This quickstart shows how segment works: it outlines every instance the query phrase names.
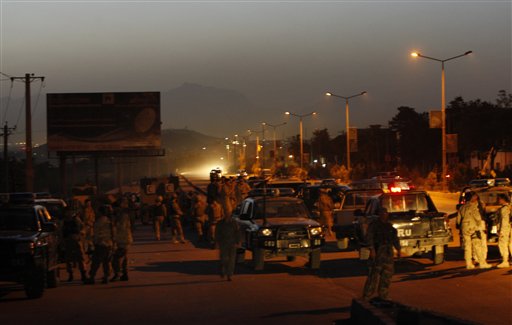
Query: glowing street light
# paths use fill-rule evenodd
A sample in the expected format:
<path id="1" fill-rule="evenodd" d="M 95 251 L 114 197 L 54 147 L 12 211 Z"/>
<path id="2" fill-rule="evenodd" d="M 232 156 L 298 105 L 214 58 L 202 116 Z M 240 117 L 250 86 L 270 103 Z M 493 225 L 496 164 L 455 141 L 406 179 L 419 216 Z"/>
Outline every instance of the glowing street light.
<path id="1" fill-rule="evenodd" d="M 472 51 L 466 51 L 468 52 L 446 59 L 439 59 L 423 55 L 418 52 L 412 52 L 411 55 L 413 57 L 419 57 L 439 62 L 441 62 L 441 104 L 442 136 L 441 134 L 442 140 L 442 183 L 443 191 L 447 191 L 447 185 L 446 181 L 447 175 L 446 152 L 446 121 L 445 108 L 446 104 L 445 99 L 445 74 L 444 63 L 451 60 L 466 56 L 472 53 Z"/>
<path id="2" fill-rule="evenodd" d="M 279 124 L 275 124 L 275 125 L 269 123 L 263 122 L 262 124 L 266 126 L 269 126 L 273 128 L 273 135 L 274 153 L 274 165 L 277 166 L 277 147 L 276 134 L 276 130 L 278 127 L 286 125 L 288 123 L 284 122 Z"/>
<path id="3" fill-rule="evenodd" d="M 297 114 L 290 112 L 285 112 L 286 115 L 289 115 L 294 116 L 299 118 L 300 138 L 300 168 L 303 169 L 303 123 L 302 121 L 304 117 L 312 116 L 318 114 L 315 112 L 311 112 L 307 114 Z"/>
<path id="4" fill-rule="evenodd" d="M 330 92 L 326 92 L 325 96 L 333 97 L 337 97 L 345 100 L 346 105 L 345 106 L 346 128 L 346 141 L 347 163 L 347 169 L 350 173 L 351 168 L 350 153 L 350 142 L 349 121 L 349 99 L 360 96 L 364 95 L 368 92 L 366 91 L 362 91 L 362 92 L 354 95 L 348 96 L 343 96 L 334 94 Z"/>

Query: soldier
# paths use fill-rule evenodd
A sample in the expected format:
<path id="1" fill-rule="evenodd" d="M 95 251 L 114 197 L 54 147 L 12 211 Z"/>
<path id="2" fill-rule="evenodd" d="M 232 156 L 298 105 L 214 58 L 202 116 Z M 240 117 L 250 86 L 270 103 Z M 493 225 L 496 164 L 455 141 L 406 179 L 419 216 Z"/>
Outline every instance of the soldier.
<path id="1" fill-rule="evenodd" d="M 510 198 L 505 194 L 501 192 L 498 196 L 498 201 L 501 206 L 496 213 L 498 220 L 498 245 L 500 253 L 502 257 L 502 262 L 496 266 L 499 268 L 506 268 L 510 267 L 509 261 L 509 257 L 512 251 L 511 218 Z"/>
<path id="2" fill-rule="evenodd" d="M 62 227 L 62 233 L 64 244 L 64 255 L 66 263 L 66 267 L 68 274 L 68 282 L 73 281 L 73 264 L 77 264 L 81 274 L 81 279 L 84 283 L 86 280 L 86 274 L 84 264 L 84 259 L 83 244 L 81 238 L 81 233 L 83 229 L 83 224 L 78 216 L 72 209 L 68 207 L 65 212 L 65 218 Z"/>
<path id="3" fill-rule="evenodd" d="M 234 190 L 230 181 L 230 180 L 223 176 L 222 178 L 220 190 L 219 195 L 219 199 L 223 209 L 224 213 L 224 215 L 230 215 L 232 211 L 232 205 L 231 198 L 233 190 Z"/>
<path id="4" fill-rule="evenodd" d="M 93 229 L 96 216 L 92 203 L 90 199 L 86 199 L 85 204 L 83 216 L 83 220 L 84 230 L 83 228 L 84 237 L 85 251 L 87 254 L 91 254 L 94 248 L 93 245 Z"/>
<path id="5" fill-rule="evenodd" d="M 219 203 L 219 197 L 220 187 L 219 180 L 216 178 L 212 178 L 210 183 L 208 184 L 207 189 L 207 203 L 210 204 L 214 201 L 218 201 Z"/>
<path id="6" fill-rule="evenodd" d="M 205 233 L 205 226 L 208 219 L 208 216 L 206 212 L 207 206 L 203 196 L 200 196 L 199 194 L 194 197 L 192 209 L 192 213 L 195 229 L 197 233 L 199 242 L 200 241 L 206 240 Z"/>
<path id="7" fill-rule="evenodd" d="M 465 260 L 467 269 L 474 269 L 475 267 L 472 261 L 473 253 L 479 263 L 479 267 L 483 269 L 489 268 L 492 266 L 486 262 L 486 258 L 484 254 L 486 253 L 486 248 L 484 249 L 482 241 L 482 234 L 485 230 L 485 224 L 482 218 L 478 205 L 478 195 L 472 191 L 467 193 L 466 194 L 466 202 L 459 210 L 457 217 L 457 225 L 460 225 L 460 230 L 462 234 Z"/>
<path id="8" fill-rule="evenodd" d="M 228 281 L 232 281 L 236 260 L 236 250 L 240 243 L 240 236 L 238 224 L 230 215 L 227 215 L 217 223 L 215 231 L 215 237 L 216 245 L 219 249 L 220 257 L 220 263 L 221 267 L 220 274 L 223 279 L 226 275 Z"/>
<path id="9" fill-rule="evenodd" d="M 128 199 L 126 197 L 122 199 L 120 206 L 119 213 L 113 220 L 114 232 L 114 242 L 116 248 L 113 255 L 112 266 L 114 273 L 111 281 L 115 281 L 119 280 L 124 281 L 128 281 L 127 254 L 129 246 L 133 243 L 133 235 L 132 237 L 129 203 Z M 121 271 L 122 273 L 121 277 L 119 277 Z"/>
<path id="10" fill-rule="evenodd" d="M 328 195 L 327 189 L 321 188 L 319 198 L 317 203 L 320 215 L 320 222 L 322 225 L 327 227 L 327 233 L 328 237 L 332 237 L 333 215 L 334 204 L 332 198 Z"/>
<path id="11" fill-rule="evenodd" d="M 222 219 L 224 215 L 222 206 L 216 201 L 213 201 L 208 207 L 208 211 L 209 231 L 209 235 L 210 243 L 213 244 L 215 243 L 215 239 L 216 227 L 217 223 Z"/>
<path id="12" fill-rule="evenodd" d="M 378 288 L 378 297 L 383 300 L 387 299 L 392 276 L 394 272 L 393 248 L 397 249 L 397 256 L 400 257 L 400 245 L 396 230 L 389 221 L 388 209 L 382 208 L 379 211 L 379 218 L 371 222 L 368 228 L 367 239 L 370 250 L 370 262 L 369 274 L 364 287 L 363 299 L 368 301 Z"/>
<path id="13" fill-rule="evenodd" d="M 248 195 L 249 192 L 251 188 L 250 187 L 242 176 L 241 175 L 236 183 L 235 191 L 236 205 L 240 204 Z"/>
<path id="14" fill-rule="evenodd" d="M 88 284 L 95 284 L 95 276 L 101 264 L 103 267 L 103 278 L 102 283 L 107 285 L 110 271 L 110 262 L 113 245 L 113 227 L 110 218 L 112 214 L 112 207 L 109 205 L 104 205 L 100 207 L 99 214 L 100 214 L 94 225 L 94 243 L 95 249 L 92 258 L 92 263 L 90 271 L 89 278 L 86 282 Z"/>
<path id="15" fill-rule="evenodd" d="M 161 229 L 165 220 L 166 220 L 167 214 L 167 209 L 165 205 L 163 203 L 163 197 L 161 196 L 157 196 L 156 200 L 155 198 L 155 203 L 152 208 L 152 216 L 153 220 L 155 237 L 157 241 L 160 241 L 161 237 Z"/>
<path id="16" fill-rule="evenodd" d="M 169 209 L 170 227 L 171 227 L 172 241 L 173 244 L 181 243 L 185 243 L 184 235 L 181 220 L 183 213 L 178 203 L 177 197 L 175 193 L 171 193 Z"/>

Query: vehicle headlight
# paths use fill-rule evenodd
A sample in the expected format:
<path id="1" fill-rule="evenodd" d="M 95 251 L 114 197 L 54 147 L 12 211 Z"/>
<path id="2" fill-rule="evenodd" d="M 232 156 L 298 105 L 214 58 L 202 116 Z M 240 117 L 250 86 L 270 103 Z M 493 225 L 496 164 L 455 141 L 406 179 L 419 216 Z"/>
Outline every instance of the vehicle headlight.
<path id="1" fill-rule="evenodd" d="M 267 237 L 272 235 L 272 229 L 268 228 L 264 228 L 260 230 L 260 234 L 263 236 L 267 236 Z"/>
<path id="2" fill-rule="evenodd" d="M 314 227 L 309 229 L 311 235 L 314 236 L 320 235 L 322 232 L 322 227 Z"/>

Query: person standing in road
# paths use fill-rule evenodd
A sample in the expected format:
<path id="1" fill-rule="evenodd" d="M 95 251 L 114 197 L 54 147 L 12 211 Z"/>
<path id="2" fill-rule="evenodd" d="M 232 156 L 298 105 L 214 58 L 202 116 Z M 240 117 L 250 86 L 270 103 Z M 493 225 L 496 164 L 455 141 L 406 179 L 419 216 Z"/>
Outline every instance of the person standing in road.
<path id="1" fill-rule="evenodd" d="M 223 209 L 221 205 L 216 201 L 214 200 L 208 207 L 208 213 L 209 231 L 209 235 L 210 243 L 215 246 L 215 241 L 216 227 L 217 223 L 224 217 Z"/>
<path id="2" fill-rule="evenodd" d="M 378 290 L 378 297 L 383 300 L 387 299 L 392 276 L 394 273 L 394 249 L 396 249 L 398 258 L 401 256 L 400 249 L 401 249 L 396 230 L 389 221 L 388 209 L 382 208 L 379 211 L 379 218 L 370 223 L 368 228 L 367 239 L 370 250 L 370 262 L 369 274 L 364 287 L 363 296 L 363 300 L 369 300 L 372 295 Z"/>
<path id="3" fill-rule="evenodd" d="M 80 272 L 82 282 L 86 281 L 86 273 L 84 263 L 84 256 L 83 245 L 81 235 L 83 228 L 83 224 L 78 215 L 74 212 L 72 208 L 68 207 L 65 212 L 65 218 L 62 225 L 62 233 L 64 244 L 64 257 L 68 274 L 68 282 L 73 281 L 73 265 L 77 264 Z"/>
<path id="4" fill-rule="evenodd" d="M 332 238 L 333 234 L 332 232 L 333 222 L 333 213 L 334 205 L 333 201 L 328 192 L 326 188 L 321 188 L 319 198 L 317 203 L 320 215 L 320 222 L 323 226 L 327 227 L 327 236 Z"/>
<path id="5" fill-rule="evenodd" d="M 94 227 L 94 243 L 95 249 L 92 257 L 92 261 L 89 278 L 86 282 L 88 284 L 95 284 L 95 276 L 101 264 L 103 267 L 103 278 L 102 283 L 107 284 L 109 279 L 110 269 L 110 263 L 113 245 L 113 227 L 110 219 L 112 215 L 112 207 L 109 205 L 104 205 L 100 207 L 99 213 L 100 215 L 96 220 Z"/>
<path id="6" fill-rule="evenodd" d="M 170 225 L 172 237 L 172 243 L 174 244 L 181 243 L 185 243 L 184 234 L 182 226 L 181 220 L 183 213 L 178 203 L 178 199 L 176 193 L 171 193 L 170 200 L 169 211 Z"/>
<path id="7" fill-rule="evenodd" d="M 251 189 L 250 187 L 242 176 L 241 175 L 236 183 L 235 189 L 235 193 L 236 205 L 240 204 L 248 195 L 248 194 Z"/>
<path id="8" fill-rule="evenodd" d="M 482 234 L 485 230 L 485 224 L 482 218 L 478 203 L 478 195 L 472 191 L 467 193 L 466 194 L 466 202 L 459 210 L 457 217 L 457 225 L 459 225 L 463 240 L 464 254 L 467 269 L 474 269 L 475 267 L 472 261 L 473 254 L 479 263 L 479 267 L 483 269 L 489 268 L 492 266 L 486 262 L 486 246 L 484 250 L 483 244 L 485 245 L 482 241 Z"/>
<path id="9" fill-rule="evenodd" d="M 226 275 L 228 281 L 232 281 L 236 260 L 236 252 L 237 248 L 240 244 L 240 234 L 238 224 L 230 215 L 227 215 L 218 222 L 215 231 L 215 237 L 216 245 L 219 249 L 220 259 L 220 274 L 223 279 Z"/>
<path id="10" fill-rule="evenodd" d="M 227 178 L 223 176 L 221 179 L 221 186 L 219 196 L 220 202 L 222 206 L 224 212 L 224 216 L 232 213 L 232 203 L 231 199 L 233 190 L 234 190 L 230 180 Z"/>
<path id="11" fill-rule="evenodd" d="M 92 203 L 90 199 L 86 199 L 85 204 L 83 216 L 83 220 L 84 230 L 83 228 L 84 237 L 85 251 L 87 254 L 91 254 L 94 248 L 93 245 L 93 229 L 96 216 Z"/>
<path id="12" fill-rule="evenodd" d="M 163 203 L 163 197 L 161 196 L 157 196 L 156 200 L 155 198 L 155 203 L 152 208 L 152 213 L 154 228 L 155 239 L 160 242 L 161 236 L 161 229 L 165 220 L 166 220 L 167 214 L 167 209 L 165 205 Z"/>
<path id="13" fill-rule="evenodd" d="M 127 257 L 128 249 L 133 242 L 129 203 L 128 198 L 124 197 L 121 202 L 119 212 L 115 217 L 113 221 L 113 237 L 115 246 L 115 250 L 113 254 L 112 266 L 114 274 L 110 281 L 115 281 L 119 280 L 124 281 L 128 281 L 128 261 Z"/>
<path id="14" fill-rule="evenodd" d="M 502 262 L 496 266 L 499 268 L 506 268 L 510 267 L 509 258 L 512 252 L 512 244 L 511 221 L 511 214 L 510 199 L 507 194 L 501 193 L 498 196 L 498 201 L 501 206 L 496 213 L 498 218 L 498 245 L 500 253 L 502 258 Z"/>
<path id="15" fill-rule="evenodd" d="M 192 215 L 195 228 L 196 232 L 198 236 L 198 241 L 206 241 L 205 231 L 206 233 L 205 228 L 208 217 L 206 210 L 207 210 L 207 205 L 205 200 L 203 196 L 196 194 L 193 200 L 192 211 Z"/>

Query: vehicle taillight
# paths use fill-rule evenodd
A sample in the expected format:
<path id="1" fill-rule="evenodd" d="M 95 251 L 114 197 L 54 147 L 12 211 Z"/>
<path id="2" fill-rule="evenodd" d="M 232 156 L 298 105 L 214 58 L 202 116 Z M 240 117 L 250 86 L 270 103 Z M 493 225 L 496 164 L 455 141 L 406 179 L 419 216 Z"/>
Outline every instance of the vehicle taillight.
<path id="1" fill-rule="evenodd" d="M 390 190 L 392 193 L 399 193 L 403 190 L 399 187 L 391 187 Z"/>

